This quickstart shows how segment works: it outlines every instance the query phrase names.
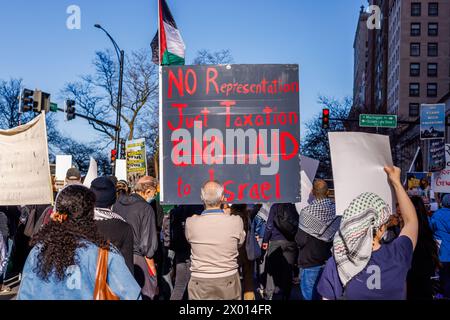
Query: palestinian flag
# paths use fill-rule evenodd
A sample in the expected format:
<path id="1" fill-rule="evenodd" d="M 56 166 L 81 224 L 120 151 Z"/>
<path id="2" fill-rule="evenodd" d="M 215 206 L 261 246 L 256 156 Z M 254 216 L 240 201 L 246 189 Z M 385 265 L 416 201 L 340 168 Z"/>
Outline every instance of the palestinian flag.
<path id="1" fill-rule="evenodd" d="M 185 46 L 183 40 L 171 13 L 165 0 L 159 0 L 159 23 L 160 39 L 158 39 L 158 31 L 156 34 L 151 44 L 152 52 L 152 60 L 155 64 L 162 65 L 185 65 Z"/>

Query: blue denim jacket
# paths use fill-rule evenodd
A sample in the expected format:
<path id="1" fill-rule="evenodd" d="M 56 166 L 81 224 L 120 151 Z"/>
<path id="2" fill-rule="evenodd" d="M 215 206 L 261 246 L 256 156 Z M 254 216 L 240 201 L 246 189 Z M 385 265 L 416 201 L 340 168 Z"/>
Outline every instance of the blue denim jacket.
<path id="1" fill-rule="evenodd" d="M 262 218 L 260 216 L 256 215 L 253 221 L 254 225 L 255 234 L 259 236 L 260 239 L 263 239 L 264 237 L 265 230 L 266 226 L 266 221 Z"/>
<path id="2" fill-rule="evenodd" d="M 23 272 L 23 277 L 18 293 L 17 300 L 92 300 L 95 283 L 98 252 L 98 246 L 88 242 L 86 247 L 77 249 L 76 254 L 77 265 L 70 266 L 66 272 L 67 277 L 62 281 L 57 280 L 55 275 L 51 275 L 48 281 L 39 278 L 35 271 L 37 264 L 37 257 L 40 249 L 39 246 L 35 246 L 30 253 L 27 259 Z M 136 300 L 141 298 L 140 293 L 141 289 L 130 272 L 126 265 L 123 257 L 119 254 L 110 251 L 108 255 L 108 277 L 107 282 L 111 290 L 122 300 Z"/>

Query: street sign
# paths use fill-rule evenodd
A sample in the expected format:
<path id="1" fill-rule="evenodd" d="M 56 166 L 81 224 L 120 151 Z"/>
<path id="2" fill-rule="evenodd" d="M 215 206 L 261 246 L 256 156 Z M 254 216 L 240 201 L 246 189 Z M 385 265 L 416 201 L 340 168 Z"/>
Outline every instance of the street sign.
<path id="1" fill-rule="evenodd" d="M 359 126 L 362 127 L 369 127 L 390 128 L 397 128 L 397 115 L 378 115 L 364 114 L 360 114 L 359 119 Z"/>
<path id="2" fill-rule="evenodd" d="M 50 111 L 52 112 L 56 112 L 58 111 L 58 107 L 57 103 L 50 103 Z"/>

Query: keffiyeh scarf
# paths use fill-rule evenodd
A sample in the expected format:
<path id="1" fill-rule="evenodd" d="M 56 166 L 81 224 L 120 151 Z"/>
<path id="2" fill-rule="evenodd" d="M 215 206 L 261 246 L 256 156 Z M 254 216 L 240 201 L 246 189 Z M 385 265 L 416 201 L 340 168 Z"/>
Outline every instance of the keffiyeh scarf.
<path id="1" fill-rule="evenodd" d="M 320 240 L 327 242 L 331 242 L 339 227 L 340 217 L 336 217 L 335 204 L 330 199 L 326 198 L 325 199 L 315 200 L 301 211 L 299 217 L 299 228 L 310 235 Z"/>
<path id="2" fill-rule="evenodd" d="M 339 276 L 344 288 L 351 279 L 363 270 L 367 265 L 370 259 L 372 252 L 373 230 L 378 228 L 387 223 L 392 212 L 390 207 L 378 195 L 371 193 L 363 193 L 351 202 L 350 206 L 344 211 L 339 230 L 335 235 L 333 248 L 334 258 L 336 263 Z"/>
<path id="3" fill-rule="evenodd" d="M 117 219 L 125 222 L 125 219 L 123 218 L 119 215 L 113 212 L 109 209 L 103 208 L 95 208 L 94 211 L 94 220 L 99 221 L 114 219 Z"/>

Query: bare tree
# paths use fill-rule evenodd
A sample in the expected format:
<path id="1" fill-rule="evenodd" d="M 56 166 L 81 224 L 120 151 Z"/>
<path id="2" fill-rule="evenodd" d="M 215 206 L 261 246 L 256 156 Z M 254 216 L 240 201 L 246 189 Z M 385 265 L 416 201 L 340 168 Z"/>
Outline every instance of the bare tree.
<path id="1" fill-rule="evenodd" d="M 322 178 L 332 178 L 332 173 L 329 142 L 328 139 L 328 132 L 337 131 L 345 131 L 344 121 L 330 121 L 330 127 L 328 130 L 322 128 L 322 122 L 321 118 L 322 114 L 319 113 L 306 123 L 306 133 L 302 142 L 302 154 L 320 161 L 320 163 L 317 175 Z M 352 105 L 352 101 L 351 98 L 345 98 L 341 101 L 331 98 L 323 96 L 319 96 L 318 103 L 324 107 L 329 108 L 330 112 L 330 118 L 347 119 Z"/>
<path id="2" fill-rule="evenodd" d="M 16 79 L 12 78 L 8 81 L 0 80 L 0 129 L 9 129 L 15 127 L 19 124 L 19 119 L 21 123 L 27 123 L 34 116 L 30 113 L 22 114 L 20 117 L 18 112 L 19 106 L 19 97 L 23 88 L 22 83 L 22 79 Z"/>
<path id="3" fill-rule="evenodd" d="M 149 124 L 158 123 L 158 67 L 152 63 L 150 50 L 143 50 L 131 52 L 126 58 L 124 73 L 123 100 L 121 117 L 122 127 L 122 136 L 131 139 L 148 135 L 147 129 Z M 61 94 L 76 101 L 77 112 L 105 122 L 114 123 L 117 109 L 118 64 L 110 51 L 97 52 L 93 63 L 95 70 L 94 74 L 81 77 L 80 81 L 66 84 Z M 100 140 L 104 145 L 110 143 L 114 140 L 114 129 L 91 121 L 90 123 L 94 129 L 102 133 Z M 149 141 L 152 146 L 155 141 Z"/>
<path id="4" fill-rule="evenodd" d="M 195 65 L 211 65 L 230 64 L 234 62 L 233 56 L 232 55 L 229 49 L 224 49 L 217 51 L 212 52 L 212 51 L 204 49 L 197 51 L 197 56 L 194 58 L 193 63 Z"/>

